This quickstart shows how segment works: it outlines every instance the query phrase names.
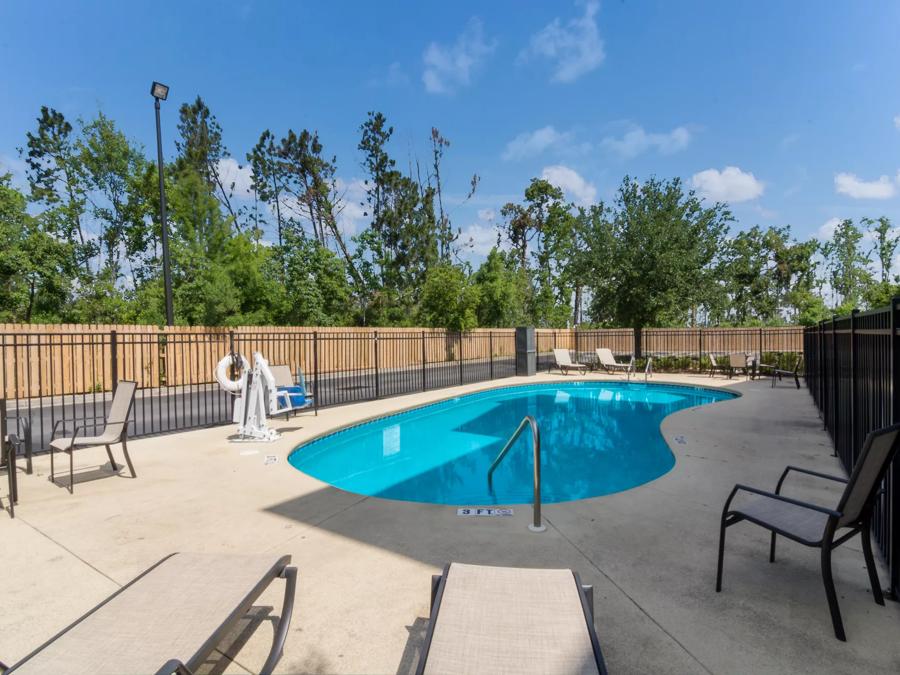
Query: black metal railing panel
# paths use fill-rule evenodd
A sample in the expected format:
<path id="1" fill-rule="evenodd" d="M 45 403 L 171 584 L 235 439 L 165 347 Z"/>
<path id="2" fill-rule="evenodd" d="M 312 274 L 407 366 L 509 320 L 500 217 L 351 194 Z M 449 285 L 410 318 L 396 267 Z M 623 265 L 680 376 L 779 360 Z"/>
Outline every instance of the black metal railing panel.
<path id="1" fill-rule="evenodd" d="M 868 432 L 900 421 L 896 387 L 900 385 L 900 357 L 897 332 L 899 298 L 895 298 L 890 306 L 825 321 L 805 330 L 803 339 L 806 368 L 806 384 L 834 445 L 834 452 L 848 472 L 852 471 Z M 879 549 L 890 569 L 890 589 L 895 598 L 900 592 L 900 462 L 895 461 L 885 480 L 882 493 L 875 507 L 872 530 Z"/>

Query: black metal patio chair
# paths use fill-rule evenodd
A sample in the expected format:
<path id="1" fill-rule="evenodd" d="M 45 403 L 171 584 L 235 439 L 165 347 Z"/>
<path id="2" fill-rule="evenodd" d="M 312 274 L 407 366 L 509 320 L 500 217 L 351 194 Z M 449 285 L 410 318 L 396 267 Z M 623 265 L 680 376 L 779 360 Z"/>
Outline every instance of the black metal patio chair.
<path id="1" fill-rule="evenodd" d="M 800 389 L 799 373 L 801 369 L 804 355 L 800 354 L 797 359 L 793 370 L 789 370 L 781 369 L 774 365 L 760 364 L 759 367 L 760 376 L 765 368 L 771 376 L 771 386 L 774 388 L 777 382 L 782 380 L 783 377 L 792 377 L 798 390 Z"/>
<path id="2" fill-rule="evenodd" d="M 887 470 L 900 447 L 900 423 L 869 433 L 849 479 L 791 466 L 784 470 L 773 493 L 738 484 L 733 489 L 724 506 L 721 519 L 716 586 L 716 591 L 721 592 L 725 535 L 725 529 L 746 519 L 771 531 L 769 562 L 775 561 L 776 535 L 781 535 L 806 546 L 821 549 L 821 570 L 835 635 L 840 640 L 846 640 L 831 569 L 831 554 L 833 550 L 859 533 L 874 600 L 878 605 L 885 605 L 872 551 L 870 533 L 875 502 L 880 493 L 880 486 Z M 835 510 L 787 497 L 780 494 L 785 479 L 791 471 L 845 484 L 845 488 Z M 741 506 L 732 507 L 732 501 L 739 492 L 751 493 L 754 497 L 743 499 Z"/>
<path id="3" fill-rule="evenodd" d="M 11 518 L 15 518 L 15 506 L 18 502 L 19 496 L 18 492 L 17 455 L 23 449 L 26 461 L 26 473 L 31 475 L 33 471 L 32 460 L 32 443 L 30 418 L 23 416 L 7 416 L 0 413 L 0 468 L 5 468 L 8 475 L 8 491 L 9 513 Z M 14 430 L 9 430 L 14 426 Z"/>
<path id="4" fill-rule="evenodd" d="M 137 477 L 127 449 L 127 435 L 129 418 L 134 401 L 137 382 L 123 380 L 118 383 L 108 415 L 76 420 L 58 420 L 54 426 L 50 444 L 51 456 L 51 481 L 55 483 L 54 455 L 56 451 L 64 452 L 69 454 L 70 475 L 69 492 L 74 493 L 74 463 L 73 456 L 75 449 L 104 445 L 113 471 L 118 471 L 118 466 L 112 454 L 111 445 L 117 443 L 121 444 L 124 456 L 132 477 Z M 102 433 L 96 436 L 86 436 L 80 435 L 90 421 L 105 419 L 105 425 Z M 67 422 L 76 422 L 72 437 L 56 438 L 57 427 Z"/>

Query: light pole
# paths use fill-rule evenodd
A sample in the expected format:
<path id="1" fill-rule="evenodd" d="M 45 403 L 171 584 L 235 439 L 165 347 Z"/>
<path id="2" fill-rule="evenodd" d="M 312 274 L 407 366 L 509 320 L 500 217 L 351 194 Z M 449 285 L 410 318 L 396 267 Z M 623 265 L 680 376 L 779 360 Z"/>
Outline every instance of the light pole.
<path id="1" fill-rule="evenodd" d="M 166 85 L 153 81 L 150 94 L 154 97 L 155 105 L 156 127 L 160 200 L 161 234 L 165 295 L 166 321 L 169 326 L 174 325 L 174 317 L 168 241 L 166 199 L 164 185 L 164 174 L 160 118 L 160 100 L 166 100 L 170 88 Z"/>

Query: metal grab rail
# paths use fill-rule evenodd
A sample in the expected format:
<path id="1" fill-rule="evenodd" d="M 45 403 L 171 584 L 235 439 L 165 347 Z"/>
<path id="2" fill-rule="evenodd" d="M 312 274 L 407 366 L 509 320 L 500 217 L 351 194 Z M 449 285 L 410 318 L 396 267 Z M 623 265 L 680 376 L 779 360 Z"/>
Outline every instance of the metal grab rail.
<path id="1" fill-rule="evenodd" d="M 491 465 L 487 473 L 487 477 L 489 489 L 493 493 L 492 474 L 525 429 L 530 426 L 532 434 L 534 469 L 533 523 L 529 525 L 529 529 L 534 532 L 542 532 L 547 528 L 542 525 L 541 512 L 541 452 L 539 428 L 535 419 L 527 414 L 522 420 Z"/>

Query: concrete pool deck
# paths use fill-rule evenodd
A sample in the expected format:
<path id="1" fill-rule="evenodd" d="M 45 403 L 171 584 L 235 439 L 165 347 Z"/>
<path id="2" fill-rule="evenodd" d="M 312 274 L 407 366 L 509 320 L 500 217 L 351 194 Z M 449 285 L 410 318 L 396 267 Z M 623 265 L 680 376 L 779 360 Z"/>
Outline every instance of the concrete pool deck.
<path id="1" fill-rule="evenodd" d="M 768 533 L 749 524 L 729 528 L 723 593 L 714 593 L 718 523 L 724 501 L 736 481 L 772 490 L 783 467 L 790 463 L 839 474 L 841 470 L 806 391 L 785 383 L 773 390 L 768 383 L 659 373 L 653 381 L 730 387 L 744 396 L 670 415 L 661 429 L 678 461 L 668 474 L 635 489 L 604 497 L 544 506 L 546 533 L 529 533 L 531 506 L 517 504 L 512 518 L 460 518 L 455 507 L 397 502 L 345 493 L 296 471 L 285 460 L 293 446 L 327 430 L 376 415 L 489 387 L 573 379 L 542 375 L 532 378 L 513 378 L 346 406 L 273 423 L 285 436 L 273 444 L 229 443 L 230 426 L 135 440 L 128 444 L 139 477 L 112 476 L 103 448 L 76 452 L 75 495 L 49 482 L 49 457 L 37 457 L 34 476 L 19 475 L 20 503 L 14 520 L 0 514 L 3 569 L 0 579 L 0 659 L 11 664 L 156 561 L 174 551 L 290 553 L 300 574 L 292 627 L 278 673 L 408 673 L 414 670 L 427 622 L 430 578 L 447 561 L 534 567 L 572 567 L 595 589 L 596 627 L 611 673 L 875 673 L 900 671 L 900 603 L 876 606 L 871 595 L 857 538 L 835 551 L 835 580 L 849 642 L 834 639 L 819 572 L 819 552 L 781 539 L 778 562 L 768 564 Z M 269 647 L 282 587 L 276 582 L 258 602 L 254 615 L 206 664 L 206 672 L 252 673 L 262 665 Z M 785 494 L 828 504 L 837 498 L 834 486 L 797 476 Z"/>

